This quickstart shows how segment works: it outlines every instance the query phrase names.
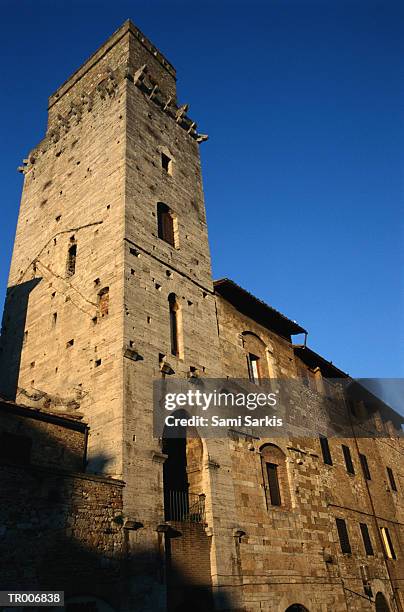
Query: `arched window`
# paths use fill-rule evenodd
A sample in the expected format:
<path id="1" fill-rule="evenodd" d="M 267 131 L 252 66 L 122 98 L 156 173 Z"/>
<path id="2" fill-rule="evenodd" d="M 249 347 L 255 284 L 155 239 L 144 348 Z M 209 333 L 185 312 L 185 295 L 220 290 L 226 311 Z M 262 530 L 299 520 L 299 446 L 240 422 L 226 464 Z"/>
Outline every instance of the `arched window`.
<path id="1" fill-rule="evenodd" d="M 99 291 L 98 296 L 98 307 L 99 313 L 101 317 L 108 315 L 109 309 L 109 287 L 105 287 Z"/>
<path id="2" fill-rule="evenodd" d="M 173 214 L 168 206 L 161 202 L 157 202 L 157 215 L 158 233 L 158 237 L 174 247 L 176 246 L 174 220 Z"/>
<path id="3" fill-rule="evenodd" d="M 68 253 L 66 272 L 67 277 L 72 277 L 75 273 L 76 267 L 77 245 L 78 244 L 74 243 L 69 246 Z"/>
<path id="4" fill-rule="evenodd" d="M 386 599 L 384 595 L 380 592 L 378 592 L 375 599 L 375 608 L 376 612 L 389 612 L 390 610 Z"/>
<path id="5" fill-rule="evenodd" d="M 260 448 L 263 481 L 267 504 L 268 508 L 277 506 L 290 507 L 291 503 L 286 463 L 286 456 L 280 448 L 273 444 L 267 444 Z"/>
<path id="6" fill-rule="evenodd" d="M 309 612 L 307 608 L 304 606 L 300 604 L 293 604 L 287 608 L 285 612 Z"/>
<path id="7" fill-rule="evenodd" d="M 170 336 L 171 354 L 175 356 L 179 356 L 181 347 L 180 328 L 180 308 L 178 304 L 176 295 L 172 293 L 168 295 L 169 308 L 170 330 Z"/>

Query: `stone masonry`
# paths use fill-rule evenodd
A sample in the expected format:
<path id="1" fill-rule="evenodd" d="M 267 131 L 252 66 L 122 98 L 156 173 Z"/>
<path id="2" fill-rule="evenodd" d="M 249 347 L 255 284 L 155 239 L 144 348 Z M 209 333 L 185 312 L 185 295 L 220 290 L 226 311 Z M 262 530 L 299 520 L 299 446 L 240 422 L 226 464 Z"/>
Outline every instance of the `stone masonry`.
<path id="1" fill-rule="evenodd" d="M 153 436 L 153 381 L 166 377 L 252 378 L 247 363 L 250 354 L 259 363 L 259 378 L 302 380 L 302 391 L 296 407 L 303 413 L 327 401 L 328 378 L 347 379 L 347 375 L 304 345 L 295 345 L 292 337 L 306 330 L 227 279 L 212 281 L 199 152 L 199 145 L 207 138 L 188 115 L 188 106 L 177 101 L 175 69 L 129 20 L 49 98 L 47 134 L 21 165 L 24 183 L 1 334 L 1 395 L 8 400 L 56 415 L 82 416 L 88 427 L 88 460 L 86 477 L 67 486 L 70 495 L 90 495 L 93 487 L 109 509 L 102 520 L 108 520 L 122 494 L 122 520 L 130 527 L 116 546 L 127 561 L 119 598 L 86 589 L 86 595 L 104 599 L 113 610 L 148 612 L 195 610 L 300 612 L 404 611 L 403 467 L 399 417 L 379 424 L 387 434 L 378 440 L 356 436 L 329 439 L 330 462 L 326 460 L 319 438 L 258 439 L 236 431 L 221 439 L 189 438 L 181 451 Z M 167 503 L 180 453 L 186 458 L 182 485 L 190 498 L 203 502 L 203 517 L 195 523 L 168 515 Z M 280 503 L 273 504 L 267 466 L 276 468 Z M 104 545 L 101 537 L 89 542 L 82 528 L 76 540 L 85 549 Z M 341 518 L 345 523 L 350 551 L 341 551 Z M 373 552 L 364 548 L 363 530 L 367 528 Z M 371 479 L 366 478 L 360 454 L 366 456 Z M 114 503 L 108 507 L 110 491 L 117 491 Z M 114 556 L 105 571 L 114 575 Z M 347 452 L 352 459 L 352 470 L 347 470 Z M 385 548 L 389 537 L 394 555 Z M 34 492 L 34 482 L 25 485 Z"/>

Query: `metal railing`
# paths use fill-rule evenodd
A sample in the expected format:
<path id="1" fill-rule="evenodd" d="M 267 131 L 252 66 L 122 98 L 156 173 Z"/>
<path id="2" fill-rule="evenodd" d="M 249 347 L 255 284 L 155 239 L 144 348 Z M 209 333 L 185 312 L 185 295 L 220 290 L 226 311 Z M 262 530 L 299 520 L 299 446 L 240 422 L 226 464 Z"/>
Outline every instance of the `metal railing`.
<path id="1" fill-rule="evenodd" d="M 205 523 L 205 494 L 192 494 L 185 491 L 167 491 L 166 498 L 166 506 L 165 510 L 166 520 L 172 521 L 196 523 Z"/>

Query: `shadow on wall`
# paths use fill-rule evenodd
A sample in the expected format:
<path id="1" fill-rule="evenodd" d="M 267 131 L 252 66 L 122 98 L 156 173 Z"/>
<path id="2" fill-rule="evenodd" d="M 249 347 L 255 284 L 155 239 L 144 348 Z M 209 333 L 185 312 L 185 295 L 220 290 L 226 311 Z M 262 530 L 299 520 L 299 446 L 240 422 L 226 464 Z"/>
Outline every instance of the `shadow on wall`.
<path id="1" fill-rule="evenodd" d="M 0 340 L 0 396 L 10 400 L 15 400 L 16 396 L 21 360 L 21 355 L 24 341 L 26 321 L 29 298 L 30 294 L 42 279 L 36 278 L 29 281 L 8 288 L 5 302 Z"/>
<path id="2" fill-rule="evenodd" d="M 65 609 L 71 612 L 107 612 L 135 610 L 139 612 L 180 612 L 187 610 L 209 612 L 214 610 L 210 585 L 198 583 L 198 572 L 190 574 L 187 567 L 180 567 L 171 556 L 173 546 L 185 546 L 191 551 L 190 532 L 195 528 L 203 531 L 203 526 L 179 525 L 174 534 L 157 532 L 157 525 L 144 526 L 123 515 L 122 506 L 123 482 L 103 477 L 60 469 L 53 463 L 38 463 L 34 454 L 20 466 L 15 454 L 8 458 L 2 454 L 0 461 L 0 590 L 61 590 L 65 592 Z M 24 436 L 38 437 L 37 425 L 27 418 L 24 427 Z M 58 440 L 50 435 L 47 441 L 41 431 L 40 445 L 54 447 Z M 231 604 L 222 599 L 219 610 L 231 610 Z M 193 557 L 198 566 L 198 545 L 193 550 Z M 3 414 L 0 410 L 0 435 L 4 428 Z"/>

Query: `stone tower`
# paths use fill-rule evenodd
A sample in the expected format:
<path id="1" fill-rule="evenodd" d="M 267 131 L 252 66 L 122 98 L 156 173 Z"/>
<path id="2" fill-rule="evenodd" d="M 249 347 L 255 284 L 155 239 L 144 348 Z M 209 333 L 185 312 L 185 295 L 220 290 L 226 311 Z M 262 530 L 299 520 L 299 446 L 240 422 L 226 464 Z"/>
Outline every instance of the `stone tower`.
<path id="1" fill-rule="evenodd" d="M 187 105 L 177 105 L 175 69 L 164 57 L 129 20 L 50 97 L 46 136 L 23 163 L 24 184 L 14 248 L 2 332 L 2 395 L 19 402 L 67 412 L 80 411 L 89 425 L 89 470 L 125 479 L 124 513 L 144 526 L 136 535 L 139 549 L 147 549 L 157 543 L 156 526 L 164 520 L 162 475 L 165 456 L 152 431 L 153 381 L 168 372 L 184 378 L 194 371 L 211 376 L 219 376 L 219 347 L 198 146 L 205 138 L 186 115 Z M 173 323 L 176 327 L 176 338 L 171 337 Z"/>

